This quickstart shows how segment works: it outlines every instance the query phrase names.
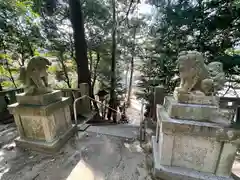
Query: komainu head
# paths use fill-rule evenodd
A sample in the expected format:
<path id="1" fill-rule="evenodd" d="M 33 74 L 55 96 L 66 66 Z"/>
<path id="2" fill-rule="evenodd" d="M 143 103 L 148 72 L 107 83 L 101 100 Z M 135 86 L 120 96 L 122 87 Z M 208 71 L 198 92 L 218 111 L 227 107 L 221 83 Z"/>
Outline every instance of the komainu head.
<path id="1" fill-rule="evenodd" d="M 42 94 L 46 93 L 51 92 L 51 88 L 49 88 L 48 81 L 47 67 L 52 64 L 51 63 L 48 59 L 38 56 L 31 58 L 30 61 L 28 63 L 26 68 L 21 68 L 20 73 L 20 79 L 23 83 L 25 86 L 25 87 L 24 91 L 26 95 L 35 95 Z"/>
<path id="2" fill-rule="evenodd" d="M 208 78 L 208 71 L 204 62 L 204 58 L 202 54 L 196 51 L 182 51 L 184 52 L 180 52 L 178 58 L 178 65 L 179 73 L 181 81 L 180 86 L 177 88 L 179 92 L 188 93 L 192 91 L 201 91 L 201 83 L 204 79 Z"/>
<path id="3" fill-rule="evenodd" d="M 178 60 L 178 65 L 180 76 L 180 77 L 184 78 L 189 77 L 195 77 L 196 75 L 200 77 L 198 78 L 204 78 L 208 75 L 205 65 L 204 61 L 204 57 L 200 52 L 194 51 L 183 51 L 179 53 Z M 207 74 L 205 74 L 206 72 Z"/>

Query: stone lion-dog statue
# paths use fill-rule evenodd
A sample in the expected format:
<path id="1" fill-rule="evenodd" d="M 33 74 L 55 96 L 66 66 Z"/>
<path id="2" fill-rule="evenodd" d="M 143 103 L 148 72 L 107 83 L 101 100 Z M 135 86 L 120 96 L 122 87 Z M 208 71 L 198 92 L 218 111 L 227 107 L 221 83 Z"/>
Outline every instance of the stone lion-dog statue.
<path id="1" fill-rule="evenodd" d="M 180 82 L 180 86 L 175 89 L 178 93 L 192 93 L 200 95 L 211 95 L 216 94 L 218 90 L 222 89 L 224 85 L 225 81 L 225 75 L 223 71 L 223 66 L 221 62 L 212 62 L 207 65 L 204 63 L 204 59 L 203 55 L 199 52 L 195 51 L 184 51 L 179 53 L 178 60 L 177 60 L 180 77 L 181 81 Z"/>
<path id="2" fill-rule="evenodd" d="M 34 57 L 28 62 L 26 69 L 25 67 L 21 67 L 20 70 L 20 74 L 19 79 L 24 85 L 24 89 L 25 95 L 36 95 L 48 93 L 52 91 L 48 84 L 48 78 L 47 69 L 50 64 L 51 66 L 51 62 L 48 59 L 38 56 Z"/>

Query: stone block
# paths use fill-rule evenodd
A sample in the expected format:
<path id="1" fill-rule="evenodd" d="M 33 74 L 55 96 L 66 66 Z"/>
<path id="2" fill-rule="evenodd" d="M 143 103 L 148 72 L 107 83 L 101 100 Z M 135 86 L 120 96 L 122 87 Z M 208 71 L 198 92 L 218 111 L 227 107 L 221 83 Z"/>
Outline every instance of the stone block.
<path id="1" fill-rule="evenodd" d="M 178 119 L 192 120 L 199 121 L 211 121 L 218 110 L 218 107 L 216 106 L 209 105 L 205 105 L 189 104 L 179 103 L 173 98 L 169 96 L 166 96 L 164 102 L 164 106 L 166 109 L 170 117 Z"/>
<path id="2" fill-rule="evenodd" d="M 179 93 L 175 91 L 174 94 L 174 99 L 176 99 L 176 101 L 180 103 L 191 104 L 207 105 L 211 105 L 218 106 L 219 104 L 220 98 L 215 96 L 204 96 L 196 95 L 189 93 L 190 94 L 184 93 L 186 94 L 182 93 Z"/>
<path id="3" fill-rule="evenodd" d="M 23 147 L 28 147 L 35 150 L 41 150 L 45 149 L 46 151 L 51 149 L 57 149 L 67 137 L 69 134 L 73 134 L 73 131 L 77 128 L 72 126 L 69 104 L 70 103 L 69 98 L 62 98 L 57 102 L 52 103 L 45 106 L 24 105 L 17 103 L 10 105 L 9 109 L 12 114 L 14 114 L 15 120 L 20 137 L 16 139 L 17 144 Z"/>
<path id="4" fill-rule="evenodd" d="M 54 91 L 49 93 L 33 96 L 29 96 L 25 95 L 25 93 L 18 94 L 16 95 L 17 101 L 19 104 L 26 105 L 33 105 L 38 106 L 36 105 L 44 106 L 58 101 L 61 100 L 62 96 L 62 94 L 60 90 L 56 90 Z"/>
<path id="5" fill-rule="evenodd" d="M 172 162 L 172 166 L 182 167 L 184 168 L 193 169 L 197 171 L 205 172 L 210 173 L 214 173 L 217 165 L 221 147 L 221 143 L 206 137 L 197 136 L 193 136 L 177 135 L 177 133 L 174 137 L 173 153 Z M 167 140 L 166 138 L 165 141 Z"/>
<path id="6" fill-rule="evenodd" d="M 160 146 L 158 145 L 156 141 L 156 137 L 153 136 L 152 138 L 153 156 L 153 175 L 156 177 L 158 177 L 164 180 L 234 180 L 233 178 L 229 176 L 230 177 L 217 176 L 216 174 L 207 172 L 203 172 L 197 171 L 191 168 L 179 167 L 175 166 L 171 166 L 161 165 L 159 154 L 160 150 Z"/>

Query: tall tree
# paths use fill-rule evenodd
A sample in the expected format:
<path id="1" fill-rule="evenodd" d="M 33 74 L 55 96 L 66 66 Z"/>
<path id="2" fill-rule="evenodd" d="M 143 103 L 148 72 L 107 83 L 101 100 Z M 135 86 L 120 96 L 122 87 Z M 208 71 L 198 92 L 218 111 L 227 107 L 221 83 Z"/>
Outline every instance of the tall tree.
<path id="1" fill-rule="evenodd" d="M 116 71 L 115 73 L 116 65 L 116 32 L 117 28 L 116 17 L 116 13 L 115 0 L 112 0 L 112 7 L 113 11 L 112 23 L 112 50 L 111 67 L 111 84 L 110 95 L 109 106 L 114 109 L 118 108 L 117 107 L 116 100 L 116 91 L 115 93 L 116 87 Z M 111 109 L 109 109 L 108 114 L 108 118 L 110 119 L 112 114 L 115 114 Z M 113 117 L 113 121 L 116 122 L 116 116 L 114 115 Z"/>
<path id="2" fill-rule="evenodd" d="M 131 55 L 130 70 L 130 77 L 128 91 L 127 104 L 130 105 L 130 101 L 132 90 L 133 77 L 134 69 L 134 65 L 135 51 L 136 41 L 135 43 L 136 39 L 136 34 L 137 26 L 134 26 L 133 29 L 133 42 L 131 51 Z"/>
<path id="3" fill-rule="evenodd" d="M 79 0 L 69 0 L 70 16 L 71 21 L 73 30 L 74 37 L 75 51 L 76 62 L 77 66 L 78 80 L 78 85 L 81 83 L 88 83 L 90 88 L 91 84 L 91 81 L 89 69 L 88 65 L 87 48 L 85 37 L 84 24 L 83 16 L 82 13 L 81 4 Z"/>

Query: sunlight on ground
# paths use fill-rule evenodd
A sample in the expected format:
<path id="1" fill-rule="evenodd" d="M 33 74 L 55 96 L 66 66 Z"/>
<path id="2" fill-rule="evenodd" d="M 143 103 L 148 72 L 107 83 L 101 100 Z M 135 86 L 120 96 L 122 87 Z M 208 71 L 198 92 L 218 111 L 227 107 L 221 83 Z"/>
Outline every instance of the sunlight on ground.
<path id="1" fill-rule="evenodd" d="M 124 143 L 124 146 L 131 152 L 142 152 L 143 151 L 141 147 L 139 142 L 135 142 L 130 144 L 128 143 Z"/>
<path id="2" fill-rule="evenodd" d="M 3 165 L 5 164 L 4 159 L 5 159 L 4 156 L 5 154 L 3 150 L 0 150 L 0 180 L 1 180 L 3 175 L 9 171 L 9 168 L 5 166 L 7 165 Z"/>
<path id="3" fill-rule="evenodd" d="M 240 161 L 239 160 L 235 160 L 232 168 L 232 172 L 237 175 L 239 176 L 240 174 Z"/>
<path id="4" fill-rule="evenodd" d="M 84 160 L 80 160 L 79 162 L 74 168 L 71 172 L 69 176 L 68 176 L 66 180 L 93 180 L 97 179 L 100 180 L 104 180 L 104 178 L 102 177 L 95 177 L 93 170 L 91 170 L 91 169 Z"/>

